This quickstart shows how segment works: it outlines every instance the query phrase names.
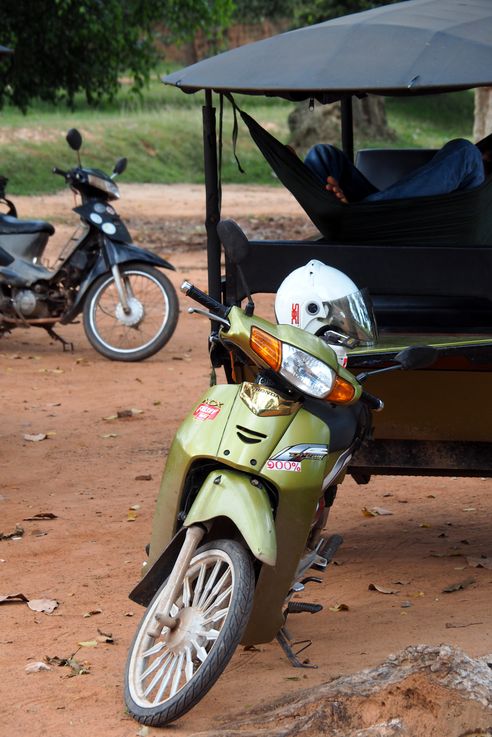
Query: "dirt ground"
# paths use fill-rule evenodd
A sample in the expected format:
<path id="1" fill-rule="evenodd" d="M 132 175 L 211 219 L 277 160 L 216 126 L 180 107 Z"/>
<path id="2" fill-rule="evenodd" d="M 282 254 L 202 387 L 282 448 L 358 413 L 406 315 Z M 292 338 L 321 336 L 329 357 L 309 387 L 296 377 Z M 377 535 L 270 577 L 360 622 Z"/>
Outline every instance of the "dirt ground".
<path id="1" fill-rule="evenodd" d="M 126 597 L 138 579 L 162 469 L 173 434 L 193 402 L 209 383 L 206 347 L 208 321 L 186 313 L 186 299 L 180 297 L 182 311 L 176 333 L 167 347 L 149 361 L 137 365 L 110 363 L 89 347 L 80 324 L 59 329 L 61 334 L 75 344 L 75 353 L 65 353 L 40 330 L 18 330 L 0 342 L 0 460 L 0 532 L 7 536 L 19 524 L 25 531 L 18 539 L 0 539 L 0 597 L 21 593 L 29 599 L 55 599 L 59 606 L 50 614 L 32 611 L 25 602 L 8 601 L 0 604 L 0 733 L 48 737 L 132 737 L 140 728 L 125 712 L 122 695 L 123 673 L 128 646 L 142 611 Z M 474 657 L 492 653 L 491 569 L 470 567 L 468 559 L 491 555 L 492 479 L 379 477 L 360 488 L 350 479 L 341 486 L 330 522 L 331 531 L 343 534 L 344 542 L 320 586 L 313 587 L 304 598 L 325 605 L 323 613 L 292 616 L 290 630 L 297 639 L 314 641 L 307 653 L 317 670 L 293 671 L 276 642 L 251 651 L 237 650 L 227 671 L 204 700 L 169 731 L 177 737 L 184 737 L 231 719 L 236 711 L 375 665 L 410 644 L 452 644 Z M 137 241 L 157 249 L 177 267 L 171 278 L 177 288 L 184 278 L 206 287 L 202 187 L 122 186 L 121 211 Z M 224 212 L 239 221 L 248 233 L 305 235 L 311 229 L 288 193 L 262 187 L 230 187 L 224 193 Z M 53 260 L 76 219 L 69 211 L 69 193 L 52 197 L 16 198 L 22 216 L 49 218 L 58 228 L 49 258 Z M 71 656 L 89 672 L 76 675 L 67 664 L 28 674 L 25 667 L 46 657 L 66 659 Z M 361 508 L 383 507 L 392 514 L 367 518 Z M 451 593 L 441 593 L 446 586 L 472 578 L 474 583 Z M 131 407 L 143 412 L 117 420 L 104 419 Z M 34 443 L 24 437 L 47 433 L 47 439 Z M 368 588 L 370 584 L 397 592 L 386 594 Z M 57 516 L 51 519 L 28 519 L 47 512 Z M 270 303 L 265 299 L 259 307 L 268 316 Z M 346 604 L 349 610 L 333 611 L 337 604 Z M 102 642 L 102 633 L 111 635 L 112 642 Z"/>

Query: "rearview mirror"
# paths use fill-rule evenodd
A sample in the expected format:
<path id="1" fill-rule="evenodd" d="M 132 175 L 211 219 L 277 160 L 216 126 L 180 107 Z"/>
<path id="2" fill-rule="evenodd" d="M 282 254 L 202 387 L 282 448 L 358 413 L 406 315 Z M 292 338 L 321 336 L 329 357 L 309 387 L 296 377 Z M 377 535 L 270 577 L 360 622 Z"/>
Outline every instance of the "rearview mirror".
<path id="1" fill-rule="evenodd" d="M 425 368 L 431 365 L 437 360 L 438 354 L 438 350 L 432 346 L 426 345 L 417 345 L 408 347 L 401 351 L 395 356 L 394 361 L 398 363 L 404 370 L 412 370 Z"/>
<path id="2" fill-rule="evenodd" d="M 68 131 L 66 136 L 66 140 L 71 149 L 75 151 L 79 151 L 82 145 L 82 137 L 80 133 L 77 129 L 73 128 Z"/>
<path id="3" fill-rule="evenodd" d="M 113 174 L 116 175 L 122 174 L 125 170 L 127 166 L 127 159 L 128 158 L 124 157 L 119 159 L 118 160 L 115 165 L 113 170 Z"/>

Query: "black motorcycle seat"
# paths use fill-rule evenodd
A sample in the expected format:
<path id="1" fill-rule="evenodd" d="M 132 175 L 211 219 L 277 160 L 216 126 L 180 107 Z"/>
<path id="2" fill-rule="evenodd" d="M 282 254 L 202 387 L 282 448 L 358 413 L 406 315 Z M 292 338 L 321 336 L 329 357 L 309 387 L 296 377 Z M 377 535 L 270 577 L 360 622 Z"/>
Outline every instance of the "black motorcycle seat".
<path id="1" fill-rule="evenodd" d="M 0 235 L 13 235 L 41 233 L 46 233 L 51 236 L 55 231 L 55 227 L 46 221 L 38 220 L 21 220 L 9 215 L 0 215 Z"/>

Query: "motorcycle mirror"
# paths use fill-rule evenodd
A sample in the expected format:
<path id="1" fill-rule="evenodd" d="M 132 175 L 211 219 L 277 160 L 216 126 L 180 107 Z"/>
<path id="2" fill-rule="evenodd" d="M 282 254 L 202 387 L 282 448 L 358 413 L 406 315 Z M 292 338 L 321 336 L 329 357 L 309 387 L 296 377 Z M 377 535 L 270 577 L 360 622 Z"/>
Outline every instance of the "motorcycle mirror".
<path id="1" fill-rule="evenodd" d="M 71 149 L 75 151 L 79 151 L 82 145 L 82 137 L 80 133 L 77 129 L 73 128 L 68 131 L 66 136 L 66 140 Z"/>
<path id="2" fill-rule="evenodd" d="M 115 164 L 113 171 L 113 175 L 118 175 L 122 174 L 125 170 L 127 166 L 128 161 L 126 157 L 125 157 L 118 159 L 118 160 Z"/>
<path id="3" fill-rule="evenodd" d="M 222 243 L 225 251 L 228 258 L 233 264 L 238 265 L 244 261 L 249 254 L 250 248 L 248 239 L 238 224 L 233 219 L 228 219 L 219 221 L 217 228 L 217 232 Z"/>
<path id="4" fill-rule="evenodd" d="M 410 370 L 425 368 L 431 365 L 437 360 L 438 354 L 438 350 L 432 346 L 426 345 L 417 345 L 408 347 L 401 351 L 395 356 L 394 361 L 398 363 L 403 369 Z"/>

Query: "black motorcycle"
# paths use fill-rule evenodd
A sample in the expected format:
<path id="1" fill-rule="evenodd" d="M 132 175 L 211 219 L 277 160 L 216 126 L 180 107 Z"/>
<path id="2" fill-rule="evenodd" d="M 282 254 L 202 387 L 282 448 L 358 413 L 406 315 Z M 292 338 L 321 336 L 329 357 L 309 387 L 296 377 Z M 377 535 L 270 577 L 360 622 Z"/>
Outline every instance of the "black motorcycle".
<path id="1" fill-rule="evenodd" d="M 123 361 L 139 361 L 156 353 L 169 341 L 176 327 L 179 309 L 176 292 L 171 282 L 156 266 L 175 270 L 169 262 L 133 243 L 129 232 L 110 202 L 119 198 L 119 189 L 113 179 L 125 170 L 127 162 L 124 158 L 117 161 L 111 177 L 100 170 L 82 167 L 79 153 L 83 139 L 76 129 L 71 129 L 65 137 L 70 147 L 78 153 L 78 165 L 67 172 L 54 167 L 53 173 L 62 176 L 73 191 L 81 195 L 82 204 L 74 209 L 81 219 L 80 231 L 62 252 L 54 269 L 47 268 L 40 262 L 48 240 L 55 228 L 46 221 L 30 221 L 19 219 L 14 204 L 4 196 L 5 179 L 0 180 L 0 202 L 7 206 L 8 212 L 0 216 L 0 247 L 14 258 L 10 265 L 0 267 L 0 334 L 21 326 L 43 328 L 66 347 L 71 345 L 53 331 L 54 324 L 69 324 L 82 312 L 85 332 L 92 346 L 106 358 Z"/>

